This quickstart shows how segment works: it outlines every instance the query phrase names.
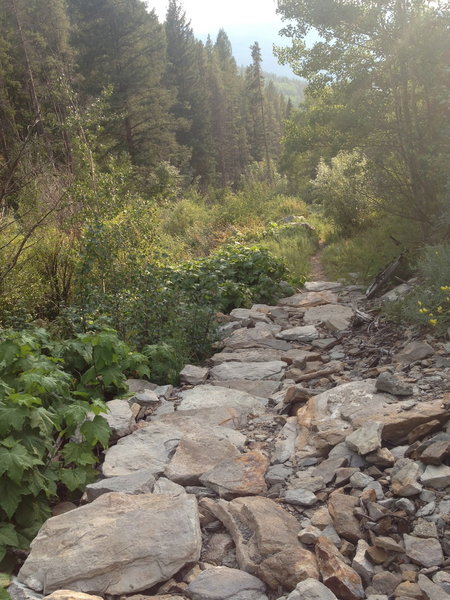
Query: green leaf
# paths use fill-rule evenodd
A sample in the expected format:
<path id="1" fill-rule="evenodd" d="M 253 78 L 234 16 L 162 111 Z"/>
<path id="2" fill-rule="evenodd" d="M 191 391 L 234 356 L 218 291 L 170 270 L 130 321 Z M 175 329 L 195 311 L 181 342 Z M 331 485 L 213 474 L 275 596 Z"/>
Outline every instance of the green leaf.
<path id="1" fill-rule="evenodd" d="M 20 483 L 25 470 L 38 464 L 42 464 L 42 461 L 33 457 L 22 444 L 17 443 L 13 448 L 5 448 L 4 446 L 0 446 L 0 475 L 7 473 L 11 480 L 16 483 Z"/>
<path id="2" fill-rule="evenodd" d="M 88 443 L 89 443 L 93 446 L 99 443 L 104 447 L 107 447 L 111 433 L 110 427 L 106 420 L 101 416 L 97 414 L 92 421 L 86 421 L 80 428 L 82 434 Z"/>
<path id="3" fill-rule="evenodd" d="M 22 495 L 23 491 L 22 487 L 14 483 L 3 478 L 0 478 L 0 506 L 5 512 L 9 519 L 11 519 L 15 512 L 20 502 Z"/>
<path id="4" fill-rule="evenodd" d="M 61 481 L 70 491 L 74 491 L 78 489 L 82 489 L 86 486 L 88 478 L 88 473 L 85 468 L 79 467 L 80 468 L 68 469 L 61 469 L 60 474 Z"/>
<path id="5" fill-rule="evenodd" d="M 0 523 L 0 545 L 6 546 L 17 547 L 19 542 L 18 543 L 18 538 L 13 524 L 9 523 L 8 524 Z"/>
<path id="6" fill-rule="evenodd" d="M 82 443 L 69 442 L 63 449 L 61 453 L 66 463 L 73 463 L 80 466 L 91 465 L 95 464 L 97 460 L 92 451 L 92 446 L 86 442 Z"/>

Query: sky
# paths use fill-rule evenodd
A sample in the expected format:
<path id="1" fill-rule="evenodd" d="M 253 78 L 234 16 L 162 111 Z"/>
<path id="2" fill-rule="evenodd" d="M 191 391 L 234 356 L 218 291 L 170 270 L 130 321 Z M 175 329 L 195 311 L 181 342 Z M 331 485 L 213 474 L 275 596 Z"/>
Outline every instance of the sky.
<path id="1" fill-rule="evenodd" d="M 286 66 L 280 66 L 273 55 L 272 48 L 273 44 L 287 45 L 287 39 L 279 37 L 278 32 L 284 25 L 280 17 L 276 12 L 276 0 L 182 0 L 182 4 L 196 36 L 205 41 L 208 34 L 215 39 L 220 28 L 224 29 L 229 36 L 237 63 L 246 66 L 251 62 L 249 46 L 257 40 L 261 46 L 264 70 L 281 75 L 293 76 L 290 68 Z M 165 20 L 168 0 L 147 0 L 149 9 L 154 8 L 161 22 Z"/>
<path id="2" fill-rule="evenodd" d="M 190 20 L 195 33 L 199 36 L 213 32 L 218 29 L 231 27 L 248 25 L 255 29 L 260 25 L 274 24 L 274 30 L 278 30 L 281 26 L 281 19 L 276 13 L 276 0 L 184 0 L 183 5 L 187 16 Z M 147 0 L 149 8 L 155 8 L 160 20 L 164 20 L 167 6 L 167 0 Z"/>

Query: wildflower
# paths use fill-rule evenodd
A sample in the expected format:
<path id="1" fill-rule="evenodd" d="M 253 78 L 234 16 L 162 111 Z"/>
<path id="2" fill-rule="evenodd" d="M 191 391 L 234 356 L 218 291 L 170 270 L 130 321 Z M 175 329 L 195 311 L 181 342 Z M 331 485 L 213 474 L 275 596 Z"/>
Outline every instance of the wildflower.
<path id="1" fill-rule="evenodd" d="M 443 312 L 443 308 L 442 306 L 438 306 L 437 308 L 437 312 L 441 314 Z"/>
<path id="2" fill-rule="evenodd" d="M 437 324 L 437 319 L 435 318 L 431 319 L 429 319 L 429 323 L 433 326 L 436 326 Z"/>

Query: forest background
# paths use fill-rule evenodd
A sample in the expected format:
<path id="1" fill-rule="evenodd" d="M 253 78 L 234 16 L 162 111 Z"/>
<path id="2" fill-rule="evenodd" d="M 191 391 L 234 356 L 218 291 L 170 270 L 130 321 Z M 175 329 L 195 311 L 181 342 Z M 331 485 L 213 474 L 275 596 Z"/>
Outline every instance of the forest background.
<path id="1" fill-rule="evenodd" d="M 237 65 L 225 30 L 204 43 L 196 39 L 180 2 L 170 0 L 164 24 L 139 0 L 6 0 L 0 1 L 0 518 L 0 569 L 11 569 L 18 550 L 25 549 L 47 514 L 53 496 L 75 493 L 94 477 L 99 450 L 108 443 L 108 431 L 101 416 L 105 400 L 124 391 L 125 375 L 145 376 L 158 383 L 174 382 L 183 363 L 202 361 L 216 340 L 217 313 L 258 302 L 271 303 L 303 283 L 309 274 L 309 258 L 324 241 L 322 257 L 329 276 L 364 284 L 401 249 L 406 253 L 400 278 L 419 272 L 421 285 L 403 302 L 391 309 L 391 317 L 416 322 L 443 334 L 450 323 L 449 78 L 450 41 L 448 8 L 444 2 L 419 0 L 278 0 L 290 45 L 276 52 L 308 86 L 300 105 L 285 82 L 264 74 L 258 42 L 250 47 L 252 64 L 244 70 Z M 69 440 L 77 429 L 83 438 L 77 445 Z M 315 43 L 304 42 L 313 30 Z"/>

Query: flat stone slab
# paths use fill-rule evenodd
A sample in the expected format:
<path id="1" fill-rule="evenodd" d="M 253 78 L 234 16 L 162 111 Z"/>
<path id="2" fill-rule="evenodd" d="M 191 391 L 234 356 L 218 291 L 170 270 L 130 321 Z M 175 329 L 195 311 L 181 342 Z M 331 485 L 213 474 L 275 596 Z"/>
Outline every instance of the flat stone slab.
<path id="1" fill-rule="evenodd" d="M 216 436 L 206 433 L 199 433 L 201 434 L 186 435 L 180 442 L 174 454 L 165 470 L 165 476 L 173 482 L 184 485 L 199 485 L 201 476 L 212 469 L 226 458 L 236 458 L 240 456 L 240 453 L 236 447 L 226 439 L 219 440 Z"/>
<path id="2" fill-rule="evenodd" d="M 238 349 L 261 348 L 269 348 L 281 350 L 290 350 L 290 345 L 283 341 L 275 339 L 275 335 L 280 329 L 279 327 L 274 330 L 273 326 L 262 324 L 265 327 L 243 328 L 237 329 L 228 337 L 224 339 L 224 344 L 226 348 L 233 350 Z"/>
<path id="3" fill-rule="evenodd" d="M 271 348 L 265 349 L 259 349 L 237 350 L 233 352 L 222 352 L 214 354 L 209 360 L 214 366 L 222 363 L 231 361 L 236 362 L 268 362 L 281 360 L 282 350 L 270 349 Z"/>
<path id="4" fill-rule="evenodd" d="M 259 398 L 270 398 L 273 394 L 279 390 L 282 384 L 278 381 L 272 380 L 256 380 L 256 381 L 245 379 L 230 379 L 232 380 L 214 381 L 209 382 L 214 386 L 220 386 L 245 392 Z"/>
<path id="5" fill-rule="evenodd" d="M 154 475 L 162 474 L 182 436 L 181 432 L 164 423 L 152 422 L 145 427 L 119 440 L 117 444 L 106 451 L 102 471 L 106 477 L 124 476 L 145 469 L 150 471 Z"/>
<path id="6" fill-rule="evenodd" d="M 208 385 L 204 385 L 182 392 L 181 397 L 182 399 L 177 412 L 189 411 L 201 409 L 217 409 L 229 412 L 231 417 L 234 414 L 237 418 L 241 415 L 256 414 L 262 414 L 265 409 L 265 404 L 262 400 L 242 391 L 216 386 Z"/>
<path id="7" fill-rule="evenodd" d="M 332 304 L 338 301 L 338 296 L 330 291 L 324 290 L 320 291 L 316 290 L 317 291 L 311 291 L 304 293 L 300 293 L 290 297 L 279 300 L 279 305 L 295 308 L 304 308 L 327 304 Z"/>
<path id="8" fill-rule="evenodd" d="M 338 282 L 316 281 L 311 282 L 305 282 L 304 287 L 308 292 L 318 292 L 332 290 L 338 290 L 342 289 L 343 285 Z"/>
<path id="9" fill-rule="evenodd" d="M 195 579 L 189 585 L 187 590 L 190 598 L 193 600 L 268 600 L 265 594 L 265 586 L 262 581 L 250 574 L 243 571 L 222 566 L 206 569 Z"/>
<path id="10" fill-rule="evenodd" d="M 199 560 L 202 541 L 196 500 L 194 496 L 173 496 L 146 494 L 133 496 L 117 493 L 110 493 L 102 496 L 90 504 L 50 519 L 44 524 L 31 546 L 31 552 L 20 571 L 17 579 L 32 589 L 47 594 L 60 589 L 67 589 L 104 595 L 117 595 L 128 594 L 149 588 L 162 581 L 166 581 L 186 564 Z"/>
<path id="11" fill-rule="evenodd" d="M 350 325 L 351 320 L 354 314 L 353 309 L 349 306 L 337 304 L 326 304 L 326 305 L 314 307 L 306 310 L 304 317 L 304 324 L 313 324 L 322 323 L 332 331 L 339 331 L 347 329 Z"/>
<path id="12" fill-rule="evenodd" d="M 113 477 L 109 477 L 94 483 L 87 485 L 85 491 L 85 497 L 89 503 L 106 493 L 115 492 L 120 492 L 130 494 L 137 494 L 152 493 L 155 480 L 152 470 L 140 470 L 128 475 Z"/>
<path id="13" fill-rule="evenodd" d="M 200 482 L 207 487 L 215 491 L 221 498 L 230 499 L 236 496 L 261 495 L 267 490 L 265 479 L 266 472 L 269 465 L 268 460 L 261 452 L 255 451 L 251 451 L 242 455 L 223 460 L 217 464 L 210 470 L 200 477 Z"/>
<path id="14" fill-rule="evenodd" d="M 260 380 L 271 380 L 280 381 L 283 376 L 286 363 L 282 361 L 258 362 L 236 362 L 232 361 L 223 363 L 212 368 L 210 372 L 210 378 L 214 380 L 230 380 L 237 379 Z"/>
<path id="15" fill-rule="evenodd" d="M 193 365 L 185 365 L 183 369 L 180 373 L 180 382 L 185 384 L 192 385 L 198 385 L 203 384 L 206 380 L 208 376 L 208 369 L 206 368 Z"/>
<path id="16" fill-rule="evenodd" d="M 299 326 L 292 328 L 286 329 L 277 334 L 277 338 L 289 341 L 298 342 L 309 342 L 319 337 L 319 333 L 317 329 L 312 325 L 307 325 L 305 326 Z"/>

